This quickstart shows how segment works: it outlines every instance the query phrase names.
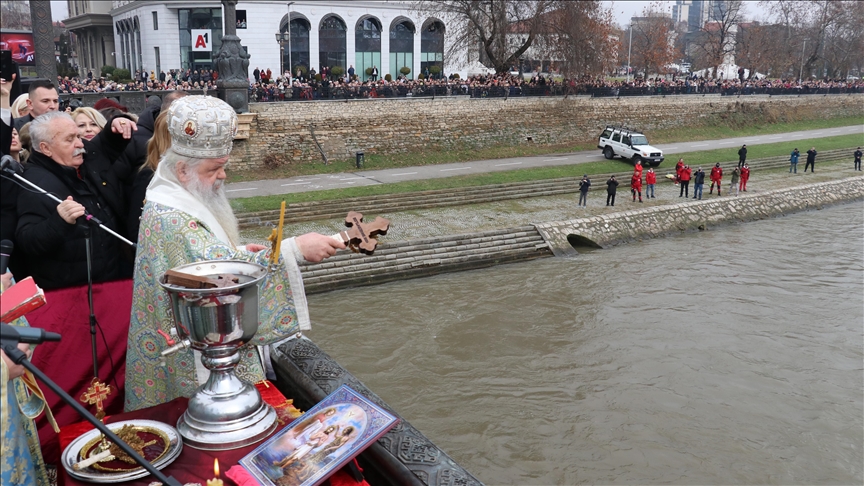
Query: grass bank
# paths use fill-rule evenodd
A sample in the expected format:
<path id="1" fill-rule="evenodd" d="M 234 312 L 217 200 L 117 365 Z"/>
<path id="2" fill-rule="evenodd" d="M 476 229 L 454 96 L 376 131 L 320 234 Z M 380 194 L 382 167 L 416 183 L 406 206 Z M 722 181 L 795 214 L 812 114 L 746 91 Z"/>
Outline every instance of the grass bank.
<path id="1" fill-rule="evenodd" d="M 437 179 L 431 179 L 360 187 L 233 199 L 231 203 L 236 212 L 251 212 L 278 209 L 281 201 L 285 200 L 288 204 L 339 199 L 353 197 L 393 194 L 451 188 L 466 187 L 552 179 L 564 177 L 621 172 L 625 174 L 632 172 L 632 164 L 628 161 L 616 159 L 611 161 L 591 162 L 562 166 L 525 169 Z M 802 154 L 811 146 L 816 146 L 818 151 L 854 147 L 864 144 L 864 135 L 843 135 L 827 137 L 753 146 L 748 149 L 748 159 L 755 159 L 789 154 L 794 146 L 798 147 Z M 673 168 L 677 157 L 683 157 L 688 165 L 708 167 L 716 163 L 738 162 L 729 156 L 735 152 L 727 147 L 723 149 L 676 154 L 671 161 L 665 161 L 658 171 L 662 173 Z"/>
<path id="2" fill-rule="evenodd" d="M 583 143 L 555 145 L 542 145 L 532 144 L 499 146 L 476 149 L 470 148 L 459 148 L 445 151 L 435 150 L 380 155 L 376 154 L 365 154 L 364 170 L 390 169 L 424 165 L 434 165 L 470 161 L 557 154 L 596 149 L 596 138 L 592 137 Z M 861 116 L 779 123 L 769 123 L 756 120 L 751 124 L 743 127 L 720 126 L 706 127 L 685 127 L 650 131 L 646 133 L 653 144 L 668 143 L 727 138 L 839 127 L 864 124 L 864 119 Z M 333 161 L 326 165 L 322 163 L 290 165 L 271 169 L 262 168 L 249 171 L 236 172 L 229 169 L 228 182 L 238 182 L 255 180 L 285 178 L 306 175 L 351 172 L 356 170 L 355 161 L 351 159 Z"/>

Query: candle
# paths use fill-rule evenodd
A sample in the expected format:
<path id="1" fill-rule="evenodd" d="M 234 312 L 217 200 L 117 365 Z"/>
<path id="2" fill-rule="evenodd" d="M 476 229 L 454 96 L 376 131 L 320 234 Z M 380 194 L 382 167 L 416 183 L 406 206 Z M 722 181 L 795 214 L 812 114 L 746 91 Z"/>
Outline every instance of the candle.
<path id="1" fill-rule="evenodd" d="M 223 486 L 223 480 L 219 478 L 220 472 L 218 459 L 214 459 L 214 470 L 215 478 L 206 481 L 206 486 Z"/>

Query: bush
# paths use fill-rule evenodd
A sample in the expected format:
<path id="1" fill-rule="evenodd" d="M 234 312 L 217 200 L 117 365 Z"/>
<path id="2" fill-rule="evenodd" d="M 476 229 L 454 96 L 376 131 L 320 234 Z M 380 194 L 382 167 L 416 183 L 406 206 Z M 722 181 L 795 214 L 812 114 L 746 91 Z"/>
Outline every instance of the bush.
<path id="1" fill-rule="evenodd" d="M 417 76 L 418 81 L 419 80 L 424 80 L 425 78 L 424 74 L 422 74 L 422 73 Z"/>
<path id="2" fill-rule="evenodd" d="M 408 66 L 404 66 L 399 69 L 399 71 L 400 73 L 406 76 L 411 73 L 411 68 L 407 67 Z"/>
<path id="3" fill-rule="evenodd" d="M 392 77 L 389 73 L 385 75 L 384 79 L 389 82 L 392 81 Z"/>
<path id="4" fill-rule="evenodd" d="M 339 66 L 335 66 L 331 68 L 330 72 L 332 76 L 336 77 L 340 77 L 344 75 L 345 71 L 344 67 Z"/>
<path id="5" fill-rule="evenodd" d="M 287 162 L 284 156 L 280 154 L 268 154 L 264 156 L 262 161 L 265 167 L 272 170 L 276 169 L 281 166 L 287 163 Z"/>
<path id="6" fill-rule="evenodd" d="M 121 68 L 113 70 L 112 74 L 113 80 L 117 82 L 121 82 L 125 80 L 131 79 L 131 74 L 129 70 Z"/>
<path id="7" fill-rule="evenodd" d="M 294 67 L 294 70 L 292 74 L 296 74 L 296 72 L 298 69 L 302 72 L 300 73 L 305 76 L 308 72 L 308 68 L 304 65 L 301 64 Z"/>
<path id="8" fill-rule="evenodd" d="M 434 65 L 430 67 L 429 68 L 429 72 L 433 75 L 437 75 L 441 73 L 442 69 L 440 66 Z"/>
<path id="9" fill-rule="evenodd" d="M 458 73 L 454 73 L 452 74 L 453 78 L 454 79 L 460 79 L 460 75 Z"/>
<path id="10" fill-rule="evenodd" d="M 373 73 L 373 69 L 372 67 L 368 67 L 365 69 L 365 73 L 367 76 L 371 76 Z"/>
<path id="11" fill-rule="evenodd" d="M 108 65 L 104 65 L 101 69 L 101 73 L 103 77 L 107 77 L 111 75 L 115 70 L 116 68 L 113 66 Z"/>
<path id="12" fill-rule="evenodd" d="M 319 82 L 321 82 L 323 79 L 321 74 L 319 73 L 318 72 L 315 76 L 315 80 Z"/>

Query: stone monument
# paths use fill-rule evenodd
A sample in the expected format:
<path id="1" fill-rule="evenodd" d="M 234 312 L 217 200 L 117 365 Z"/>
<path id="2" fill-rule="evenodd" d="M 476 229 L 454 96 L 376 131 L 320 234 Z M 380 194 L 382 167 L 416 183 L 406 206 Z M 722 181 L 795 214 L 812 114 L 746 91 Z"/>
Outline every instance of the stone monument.
<path id="1" fill-rule="evenodd" d="M 49 0 L 29 0 L 30 7 L 32 27 L 34 41 L 36 70 L 38 77 L 48 79 L 57 86 L 57 73 L 51 7 Z"/>
<path id="2" fill-rule="evenodd" d="M 217 85 L 219 97 L 227 103 L 238 113 L 248 112 L 248 69 L 250 56 L 243 49 L 240 38 L 236 34 L 236 5 L 239 0 L 222 0 L 224 24 L 224 33 L 221 48 L 216 57 L 216 63 L 218 74 Z"/>

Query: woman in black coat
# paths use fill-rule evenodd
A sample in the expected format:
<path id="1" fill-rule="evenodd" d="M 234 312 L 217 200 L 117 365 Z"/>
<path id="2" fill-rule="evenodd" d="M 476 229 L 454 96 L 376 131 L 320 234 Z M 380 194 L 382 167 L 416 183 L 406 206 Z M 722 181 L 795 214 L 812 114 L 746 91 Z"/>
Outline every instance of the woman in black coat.
<path id="1" fill-rule="evenodd" d="M 74 224 L 67 223 L 58 212 L 58 204 L 47 196 L 21 189 L 17 204 L 16 256 L 23 261 L 26 270 L 43 289 L 53 289 L 85 284 L 88 277 L 85 241 L 88 231 L 91 245 L 92 275 L 94 283 L 130 277 L 132 268 L 128 255 L 134 253 L 122 247 L 128 246 L 94 224 L 87 225 L 82 217 Z M 111 168 L 111 163 L 122 153 L 129 141 L 120 134 L 111 132 L 111 122 L 91 141 L 84 141 L 83 163 L 77 168 L 62 165 L 43 153 L 34 151 L 29 159 L 24 175 L 26 179 L 62 200 L 70 197 L 84 207 L 88 213 L 116 232 L 123 234 L 125 209 L 122 187 Z"/>

